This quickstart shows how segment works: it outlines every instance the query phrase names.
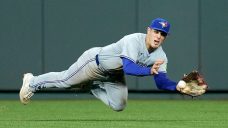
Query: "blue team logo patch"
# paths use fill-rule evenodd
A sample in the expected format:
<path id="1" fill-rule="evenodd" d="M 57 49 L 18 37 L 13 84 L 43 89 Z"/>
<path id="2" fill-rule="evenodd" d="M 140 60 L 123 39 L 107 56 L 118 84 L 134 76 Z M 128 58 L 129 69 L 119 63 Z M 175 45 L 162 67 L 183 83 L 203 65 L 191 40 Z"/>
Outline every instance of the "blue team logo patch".
<path id="1" fill-rule="evenodd" d="M 168 22 L 158 22 L 161 24 L 162 28 L 164 28 L 168 26 Z"/>

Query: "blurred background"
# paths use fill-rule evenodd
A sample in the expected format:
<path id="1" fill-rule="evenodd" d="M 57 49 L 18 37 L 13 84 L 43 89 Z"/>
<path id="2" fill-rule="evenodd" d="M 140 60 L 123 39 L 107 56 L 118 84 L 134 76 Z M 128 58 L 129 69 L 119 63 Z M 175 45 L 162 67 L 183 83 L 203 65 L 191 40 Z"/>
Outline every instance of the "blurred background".
<path id="1" fill-rule="evenodd" d="M 228 81 L 227 77 L 228 67 L 228 49 L 227 51 L 228 43 L 228 14 L 228 0 L 127 0 L 0 0 L 0 74 L 1 78 L 0 83 L 0 98 L 18 99 L 18 93 L 22 83 L 23 74 L 27 72 L 32 72 L 35 76 L 46 72 L 66 70 L 70 65 L 74 63 L 83 52 L 91 47 L 104 46 L 117 41 L 125 35 L 138 32 L 145 33 L 147 27 L 150 23 L 152 19 L 159 17 L 167 19 L 171 24 L 171 34 L 167 39 L 163 46 L 169 60 L 168 67 L 168 76 L 173 80 L 178 81 L 183 75 L 195 69 L 200 71 L 205 77 L 209 86 L 209 92 L 202 98 L 228 98 Z M 129 88 L 129 98 L 164 98 L 173 99 L 180 98 L 181 95 L 160 91 L 156 87 L 152 77 L 135 78 L 131 76 L 127 76 L 127 84 Z M 54 93 L 52 91 L 48 91 L 36 98 L 87 98 L 91 96 L 87 93 L 59 90 Z"/>

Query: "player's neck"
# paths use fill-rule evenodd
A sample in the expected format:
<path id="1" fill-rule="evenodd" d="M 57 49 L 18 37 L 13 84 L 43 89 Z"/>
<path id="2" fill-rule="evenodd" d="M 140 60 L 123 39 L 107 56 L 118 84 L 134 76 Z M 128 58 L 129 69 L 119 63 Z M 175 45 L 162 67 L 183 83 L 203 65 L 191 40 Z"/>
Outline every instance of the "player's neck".
<path id="1" fill-rule="evenodd" d="M 157 49 L 155 48 L 149 47 L 151 48 L 147 48 L 148 52 L 151 53 Z"/>

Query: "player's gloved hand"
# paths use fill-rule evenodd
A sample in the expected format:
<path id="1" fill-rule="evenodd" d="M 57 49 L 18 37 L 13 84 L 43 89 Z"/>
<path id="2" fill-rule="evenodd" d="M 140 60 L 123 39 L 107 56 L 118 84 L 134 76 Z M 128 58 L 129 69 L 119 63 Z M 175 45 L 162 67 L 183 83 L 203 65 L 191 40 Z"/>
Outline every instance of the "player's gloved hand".
<path id="1" fill-rule="evenodd" d="M 157 60 L 156 60 L 151 69 L 151 73 L 152 75 L 157 74 L 158 74 L 158 70 L 160 66 L 160 65 L 164 63 L 164 60 L 159 59 Z"/>
<path id="2" fill-rule="evenodd" d="M 199 71 L 193 71 L 191 72 L 183 77 L 182 80 L 179 81 L 176 87 L 177 90 L 184 94 L 186 94 L 192 96 L 199 96 L 205 93 L 208 87 L 208 86 L 205 81 L 203 77 L 197 72 Z"/>

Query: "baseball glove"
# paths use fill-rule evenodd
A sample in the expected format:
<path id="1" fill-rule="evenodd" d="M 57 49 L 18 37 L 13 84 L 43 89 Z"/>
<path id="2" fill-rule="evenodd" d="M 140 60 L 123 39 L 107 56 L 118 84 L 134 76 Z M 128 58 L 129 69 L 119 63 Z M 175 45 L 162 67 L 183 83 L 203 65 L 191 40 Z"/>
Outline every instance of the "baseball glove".
<path id="1" fill-rule="evenodd" d="M 195 97 L 195 96 L 199 96 L 205 93 L 208 87 L 208 86 L 205 81 L 202 75 L 197 71 L 193 71 L 189 73 L 190 74 L 184 75 L 184 77 L 180 81 L 177 86 L 177 90 L 184 94 L 185 94 Z"/>

